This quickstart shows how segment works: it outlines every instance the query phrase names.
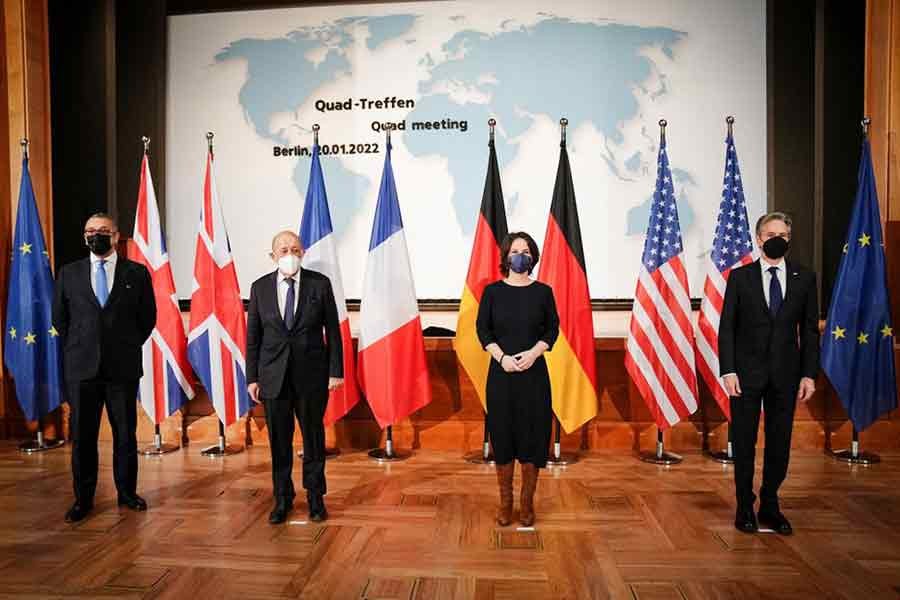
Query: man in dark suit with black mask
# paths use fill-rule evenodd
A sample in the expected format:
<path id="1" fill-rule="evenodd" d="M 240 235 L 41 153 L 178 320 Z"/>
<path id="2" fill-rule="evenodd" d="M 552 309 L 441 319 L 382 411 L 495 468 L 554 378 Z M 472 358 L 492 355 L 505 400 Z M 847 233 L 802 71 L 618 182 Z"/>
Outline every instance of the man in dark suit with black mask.
<path id="1" fill-rule="evenodd" d="M 58 272 L 53 309 L 53 325 L 62 342 L 64 371 L 70 407 L 70 429 L 72 441 L 72 468 L 75 502 L 65 516 L 67 522 L 80 521 L 92 510 L 98 475 L 98 437 L 102 410 L 105 405 L 113 436 L 113 470 L 119 505 L 138 511 L 147 510 L 146 502 L 136 493 L 138 464 L 136 435 L 138 382 L 142 374 L 142 345 L 152 332 L 156 321 L 156 304 L 150 274 L 144 266 L 118 255 L 115 250 L 119 235 L 115 222 L 108 214 L 98 213 L 89 218 L 84 228 L 84 238 L 91 256 L 66 265 Z"/>
<path id="2" fill-rule="evenodd" d="M 247 347 L 246 353 L 248 390 L 254 402 L 264 404 L 272 459 L 273 490 L 276 502 L 268 520 L 273 524 L 283 523 L 292 509 L 295 493 L 292 480 L 294 416 L 299 420 L 303 439 L 303 486 L 306 490 L 310 521 L 323 521 L 328 517 L 323 498 L 327 490 L 325 476 L 325 437 L 323 419 L 329 392 L 342 383 L 343 371 L 342 345 L 336 305 L 330 281 L 320 273 L 300 268 L 303 249 L 297 234 L 284 230 L 273 238 L 271 257 L 276 266 L 275 271 L 260 278 L 252 284 L 248 314 Z"/>
<path id="3" fill-rule="evenodd" d="M 756 226 L 757 244 L 763 252 L 759 260 L 734 270 L 728 278 L 719 328 L 719 351 L 720 371 L 730 400 L 734 445 L 734 466 L 737 506 L 735 525 L 738 530 L 748 533 L 757 531 L 760 524 L 784 535 L 792 534 L 791 524 L 780 511 L 777 492 L 787 474 L 794 414 L 797 402 L 806 402 L 814 393 L 819 357 L 818 308 L 816 278 L 813 272 L 794 262 L 785 261 L 791 234 L 791 219 L 783 213 L 773 212 L 760 218 Z M 753 509 L 756 497 L 753 491 L 755 447 L 763 402 L 765 419 L 765 455 L 758 521 Z"/>

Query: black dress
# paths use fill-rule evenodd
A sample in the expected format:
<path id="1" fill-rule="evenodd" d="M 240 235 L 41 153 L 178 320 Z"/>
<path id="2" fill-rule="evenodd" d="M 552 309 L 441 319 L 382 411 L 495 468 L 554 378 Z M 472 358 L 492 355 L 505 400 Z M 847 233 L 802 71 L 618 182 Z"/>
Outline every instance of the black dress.
<path id="1" fill-rule="evenodd" d="M 552 413 L 550 381 L 545 358 L 541 355 L 527 371 L 507 373 L 496 360 L 491 360 L 486 387 L 487 421 L 495 457 L 498 464 L 506 464 L 515 459 L 542 468 L 546 466 L 551 435 Z M 536 281 L 526 286 L 513 286 L 501 280 L 486 286 L 480 303 L 476 325 L 478 336 L 483 347 L 496 342 L 506 355 L 512 356 L 529 349 L 542 340 L 552 348 L 559 332 L 559 320 L 552 290 L 548 285 Z"/>

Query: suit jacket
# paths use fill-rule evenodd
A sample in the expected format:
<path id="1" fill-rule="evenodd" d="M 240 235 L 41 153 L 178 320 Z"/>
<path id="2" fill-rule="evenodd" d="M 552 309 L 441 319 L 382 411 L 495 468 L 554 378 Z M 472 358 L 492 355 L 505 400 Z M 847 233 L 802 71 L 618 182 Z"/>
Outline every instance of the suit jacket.
<path id="1" fill-rule="evenodd" d="M 343 362 L 341 336 L 335 299 L 329 279 L 316 271 L 301 269 L 296 313 L 292 329 L 288 330 L 278 306 L 277 293 L 277 270 L 256 280 L 251 287 L 248 317 L 246 362 L 247 366 L 247 383 L 259 383 L 261 397 L 274 398 L 280 393 L 284 379 L 289 369 L 293 380 L 299 385 L 320 388 L 327 394 L 328 377 L 343 377 Z"/>
<path id="2" fill-rule="evenodd" d="M 151 334 L 156 322 L 157 311 L 150 273 L 144 266 L 119 255 L 116 262 L 113 284 L 105 307 L 101 307 L 92 288 L 91 262 L 89 257 L 64 265 L 57 275 L 53 308 L 53 323 L 62 341 L 65 379 L 71 382 L 83 381 L 99 377 L 114 381 L 132 381 L 142 377 L 142 346 Z"/>
<path id="3" fill-rule="evenodd" d="M 819 362 L 819 342 L 817 289 L 815 273 L 797 264 L 786 261 L 786 287 L 783 304 L 774 319 L 765 300 L 761 264 L 757 261 L 733 270 L 728 278 L 718 334 L 720 374 L 736 373 L 743 390 L 762 391 L 770 381 L 779 390 L 792 393 L 798 386 L 801 377 L 816 378 Z"/>

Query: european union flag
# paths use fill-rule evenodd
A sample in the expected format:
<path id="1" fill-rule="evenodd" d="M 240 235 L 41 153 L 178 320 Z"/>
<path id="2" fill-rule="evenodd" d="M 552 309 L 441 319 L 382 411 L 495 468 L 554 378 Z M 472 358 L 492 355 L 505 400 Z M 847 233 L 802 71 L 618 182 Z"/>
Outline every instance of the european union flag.
<path id="1" fill-rule="evenodd" d="M 858 186 L 854 209 L 832 298 L 826 326 L 826 335 L 822 350 L 822 365 L 856 429 L 862 432 L 882 414 L 896 408 L 897 400 L 891 319 L 879 207 L 869 141 L 864 138 L 858 176 Z"/>
<path id="2" fill-rule="evenodd" d="M 62 369 L 58 334 L 52 324 L 51 313 L 54 284 L 29 172 L 27 158 L 23 158 L 21 180 L 9 286 L 7 317 L 4 332 L 4 361 L 14 379 L 18 400 L 27 420 L 36 420 L 58 407 L 61 403 Z"/>

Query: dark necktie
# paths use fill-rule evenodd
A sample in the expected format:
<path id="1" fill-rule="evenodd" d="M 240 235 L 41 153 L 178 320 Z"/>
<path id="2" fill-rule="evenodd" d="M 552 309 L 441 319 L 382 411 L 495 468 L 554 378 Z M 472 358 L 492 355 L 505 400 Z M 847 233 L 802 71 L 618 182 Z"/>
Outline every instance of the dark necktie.
<path id="1" fill-rule="evenodd" d="M 295 290 L 295 282 L 293 278 L 288 278 L 284 280 L 288 285 L 284 309 L 284 322 L 287 329 L 291 330 L 293 326 L 294 318 Z"/>
<path id="2" fill-rule="evenodd" d="M 777 275 L 778 271 L 778 267 L 772 267 L 768 268 L 771 278 L 769 288 L 769 304 L 770 314 L 774 319 L 777 315 L 779 310 L 783 303 L 783 293 L 779 279 Z"/>

